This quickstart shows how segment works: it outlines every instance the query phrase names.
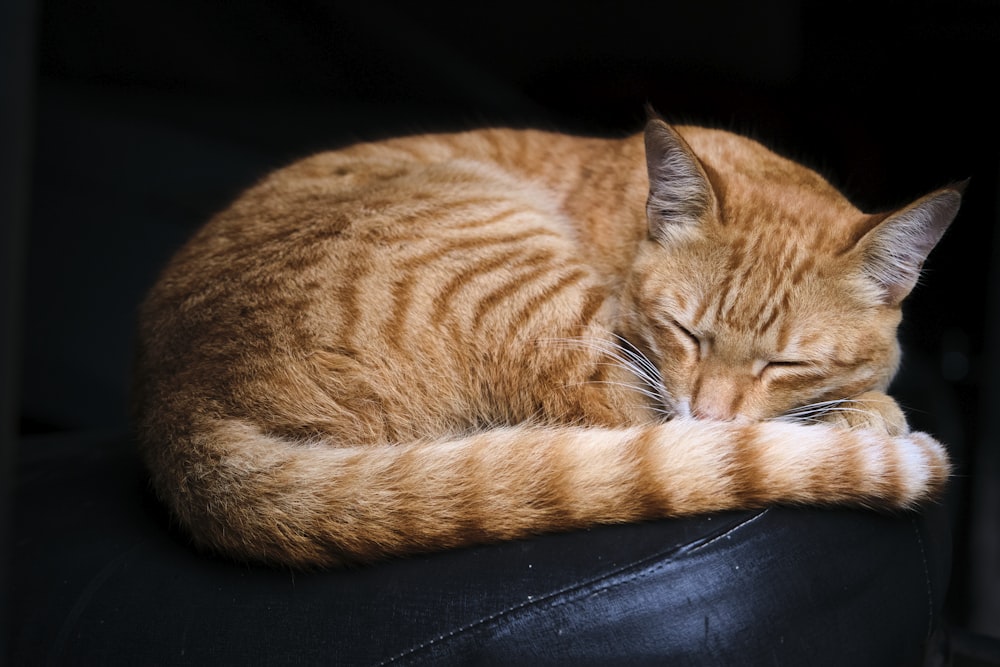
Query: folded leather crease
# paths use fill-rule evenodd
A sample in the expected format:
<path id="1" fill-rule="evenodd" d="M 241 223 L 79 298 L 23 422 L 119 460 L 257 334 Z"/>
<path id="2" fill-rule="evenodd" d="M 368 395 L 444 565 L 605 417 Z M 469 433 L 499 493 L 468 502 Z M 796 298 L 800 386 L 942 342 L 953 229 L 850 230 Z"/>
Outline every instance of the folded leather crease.
<path id="1" fill-rule="evenodd" d="M 421 643 L 380 663 L 386 665 L 400 660 L 409 655 L 416 654 L 432 645 L 471 631 L 480 626 L 498 621 L 504 617 L 528 609 L 535 608 L 540 610 L 574 602 L 641 578 L 662 569 L 669 560 L 693 553 L 755 522 L 769 510 L 765 509 L 756 512 L 749 518 L 728 526 L 721 526 L 717 534 L 703 537 L 690 544 L 676 544 L 658 553 L 627 564 L 592 579 L 580 582 L 539 597 L 531 597 L 521 603 L 495 613 Z"/>

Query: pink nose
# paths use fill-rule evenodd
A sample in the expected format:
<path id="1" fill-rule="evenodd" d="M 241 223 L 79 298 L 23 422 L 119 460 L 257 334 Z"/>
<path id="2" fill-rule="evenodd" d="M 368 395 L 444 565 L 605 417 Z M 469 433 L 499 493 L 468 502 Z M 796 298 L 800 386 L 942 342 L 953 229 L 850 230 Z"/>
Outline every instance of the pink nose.
<path id="1" fill-rule="evenodd" d="M 697 418 L 709 420 L 730 421 L 736 418 L 740 408 L 743 403 L 744 384 L 738 376 L 732 370 L 725 368 L 718 369 L 707 369 L 702 375 L 693 390 L 691 400 L 691 412 Z"/>
<path id="2" fill-rule="evenodd" d="M 728 406 L 709 401 L 698 401 L 692 408 L 692 413 L 696 418 L 707 420 L 730 421 L 734 419 L 736 415 Z"/>

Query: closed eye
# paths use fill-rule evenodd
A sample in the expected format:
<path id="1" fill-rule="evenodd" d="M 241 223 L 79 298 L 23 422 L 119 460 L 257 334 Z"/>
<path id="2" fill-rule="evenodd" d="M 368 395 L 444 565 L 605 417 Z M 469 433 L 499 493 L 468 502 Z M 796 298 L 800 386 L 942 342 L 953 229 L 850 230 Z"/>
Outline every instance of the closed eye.
<path id="1" fill-rule="evenodd" d="M 675 320 L 671 320 L 671 324 L 685 336 L 696 345 L 700 347 L 702 342 L 702 339 L 687 328 L 682 325 Z"/>
<path id="2" fill-rule="evenodd" d="M 821 366 L 812 361 L 802 360 L 779 359 L 768 361 L 758 361 L 755 368 L 757 377 L 766 374 L 771 375 L 775 378 L 785 376 L 795 376 L 800 377 L 806 375 L 810 376 L 821 375 L 825 372 Z"/>
<path id="3" fill-rule="evenodd" d="M 698 360 L 700 360 L 708 355 L 711 348 L 711 337 L 698 334 L 671 318 L 669 321 L 670 326 L 667 328 L 671 328 L 676 332 L 678 332 L 692 344 Z"/>
<path id="4" fill-rule="evenodd" d="M 811 366 L 810 362 L 788 359 L 767 360 L 763 359 L 758 359 L 753 366 L 753 371 L 754 375 L 759 377 L 766 371 L 778 372 L 792 370 L 797 370 Z"/>

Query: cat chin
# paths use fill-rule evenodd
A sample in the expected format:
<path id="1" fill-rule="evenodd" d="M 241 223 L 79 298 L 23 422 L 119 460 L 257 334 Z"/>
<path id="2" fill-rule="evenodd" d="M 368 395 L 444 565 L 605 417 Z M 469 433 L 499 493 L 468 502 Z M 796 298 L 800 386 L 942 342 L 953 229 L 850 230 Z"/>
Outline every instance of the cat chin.
<path id="1" fill-rule="evenodd" d="M 724 421 L 736 424 L 747 424 L 755 421 L 759 421 L 747 415 L 737 413 L 732 418 L 723 420 L 700 416 L 696 414 L 692 411 L 689 399 L 680 399 L 673 404 L 667 406 L 667 409 L 673 412 L 673 419 L 688 419 L 698 421 Z"/>
<path id="2" fill-rule="evenodd" d="M 686 398 L 678 401 L 673 405 L 667 407 L 673 409 L 676 418 L 692 418 L 692 413 L 690 407 L 690 402 Z"/>

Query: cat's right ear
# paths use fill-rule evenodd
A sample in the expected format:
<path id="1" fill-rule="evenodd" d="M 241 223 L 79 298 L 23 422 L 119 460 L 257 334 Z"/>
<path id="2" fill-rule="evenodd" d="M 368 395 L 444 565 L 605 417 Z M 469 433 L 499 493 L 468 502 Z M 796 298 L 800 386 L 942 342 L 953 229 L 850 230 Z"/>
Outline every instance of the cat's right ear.
<path id="1" fill-rule="evenodd" d="M 675 130 L 660 118 L 650 118 L 645 127 L 645 147 L 649 184 L 649 193 L 646 207 L 650 236 L 658 241 L 669 243 L 688 238 L 695 232 L 706 215 L 715 211 L 717 205 L 715 195 L 704 168 L 689 146 Z"/>
<path id="2" fill-rule="evenodd" d="M 892 214 L 870 216 L 868 224 L 875 223 L 858 241 L 858 246 L 863 254 L 863 269 L 871 281 L 880 287 L 884 303 L 897 306 L 916 285 L 923 263 L 957 214 L 967 181 L 934 192 Z"/>

